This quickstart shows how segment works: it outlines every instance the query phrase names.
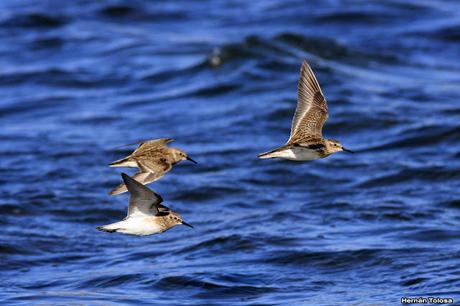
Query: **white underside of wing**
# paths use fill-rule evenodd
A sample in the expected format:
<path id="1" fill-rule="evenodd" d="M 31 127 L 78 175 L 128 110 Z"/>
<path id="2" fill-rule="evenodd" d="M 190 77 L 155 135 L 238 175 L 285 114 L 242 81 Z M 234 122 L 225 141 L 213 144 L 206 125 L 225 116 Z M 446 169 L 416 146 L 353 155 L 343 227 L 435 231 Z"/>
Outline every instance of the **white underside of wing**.
<path id="1" fill-rule="evenodd" d="M 123 167 L 138 168 L 138 165 L 136 161 L 126 161 L 124 162 L 118 163 L 116 164 L 112 164 L 108 166 L 110 167 Z"/>
<path id="2" fill-rule="evenodd" d="M 127 167 L 138 168 L 138 165 L 136 161 L 128 161 L 122 164 L 124 166 L 122 167 Z"/>
<path id="3" fill-rule="evenodd" d="M 143 184 L 148 184 L 153 182 L 161 178 L 161 176 L 156 176 L 155 173 L 147 172 L 139 172 L 133 176 L 133 180 L 134 179 Z M 128 191 L 126 186 L 122 183 L 111 191 L 109 194 L 111 195 L 115 195 L 123 193 Z"/>

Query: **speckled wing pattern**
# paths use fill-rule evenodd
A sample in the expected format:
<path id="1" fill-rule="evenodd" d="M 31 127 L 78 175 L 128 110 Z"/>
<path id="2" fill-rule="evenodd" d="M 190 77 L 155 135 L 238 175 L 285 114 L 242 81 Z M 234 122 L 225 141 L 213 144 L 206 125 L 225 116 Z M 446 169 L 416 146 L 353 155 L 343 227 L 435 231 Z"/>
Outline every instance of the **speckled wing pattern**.
<path id="1" fill-rule="evenodd" d="M 322 128 L 328 117 L 328 109 L 327 104 L 318 82 L 312 70 L 306 61 L 304 61 L 301 68 L 300 77 L 298 85 L 298 101 L 296 110 L 293 119 L 291 127 L 291 134 L 287 144 L 291 144 L 304 142 L 310 139 L 308 142 L 312 141 L 312 139 L 322 139 Z"/>
<path id="2" fill-rule="evenodd" d="M 169 143 L 174 141 L 174 139 L 172 138 L 159 138 L 161 139 L 157 139 L 145 141 L 141 142 L 138 147 L 131 155 L 135 155 L 137 153 L 141 153 L 141 152 L 150 150 L 166 146 Z"/>
<path id="3" fill-rule="evenodd" d="M 166 173 L 172 169 L 172 164 L 168 162 L 165 158 L 157 158 L 151 159 L 151 157 L 146 157 L 137 159 L 136 161 L 140 169 L 140 171 L 133 175 L 132 178 L 144 185 L 155 181 L 162 177 Z M 108 195 L 116 195 L 127 191 L 126 185 L 122 183 L 112 190 Z"/>

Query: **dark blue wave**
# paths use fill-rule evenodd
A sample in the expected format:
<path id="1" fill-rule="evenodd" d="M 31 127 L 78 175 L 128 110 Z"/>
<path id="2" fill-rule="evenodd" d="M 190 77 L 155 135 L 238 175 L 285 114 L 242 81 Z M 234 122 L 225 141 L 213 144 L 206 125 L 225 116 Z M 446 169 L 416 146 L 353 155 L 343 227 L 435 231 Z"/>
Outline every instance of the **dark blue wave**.
<path id="1" fill-rule="evenodd" d="M 159 2 L 131 1 L 47 1 L 23 2 L 1 1 L 0 28 L 0 226 L 0 300 L 7 305 L 129 304 L 182 305 L 395 305 L 402 296 L 432 296 L 460 298 L 458 274 L 460 186 L 459 70 L 458 52 L 460 5 L 452 1 L 418 1 L 394 0 L 382 2 L 327 1 L 179 1 Z M 133 169 L 109 169 L 108 164 L 130 153 L 138 141 L 164 137 L 176 138 L 172 146 L 184 149 L 199 165 L 182 162 L 160 180 L 150 186 L 195 229 L 178 226 L 158 236 L 136 237 L 98 232 L 95 227 L 125 218 L 128 201 L 127 194 L 109 198 L 107 192 L 121 182 L 120 171 L 134 173 Z M 356 154 L 340 153 L 309 163 L 257 159 L 256 155 L 286 143 L 295 106 L 300 63 L 305 59 L 311 63 L 328 103 L 330 115 L 323 132 L 325 137 L 339 140 Z"/>

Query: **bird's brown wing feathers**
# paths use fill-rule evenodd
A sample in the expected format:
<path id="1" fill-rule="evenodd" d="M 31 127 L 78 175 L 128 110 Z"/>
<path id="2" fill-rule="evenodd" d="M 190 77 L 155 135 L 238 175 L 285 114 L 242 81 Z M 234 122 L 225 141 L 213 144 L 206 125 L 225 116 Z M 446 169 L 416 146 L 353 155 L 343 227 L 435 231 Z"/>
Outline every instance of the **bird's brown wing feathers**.
<path id="1" fill-rule="evenodd" d="M 162 139 L 157 139 L 145 141 L 141 142 L 138 147 L 132 154 L 138 153 L 142 151 L 149 150 L 166 146 L 166 145 L 175 140 L 172 138 L 160 138 Z"/>
<path id="2" fill-rule="evenodd" d="M 132 157 L 136 159 L 143 155 L 152 155 L 152 152 L 159 151 L 159 152 L 163 151 L 167 151 L 166 145 L 175 140 L 172 138 L 162 138 L 160 139 L 148 140 L 140 142 L 138 146 L 131 154 L 126 157 L 119 160 L 115 161 L 110 164 L 111 167 L 117 167 L 115 166 L 122 167 L 122 166 L 129 167 L 135 167 L 132 165 L 128 165 L 129 161 L 133 162 Z M 133 144 L 123 145 L 126 146 Z"/>
<path id="3" fill-rule="evenodd" d="M 303 138 L 310 136 L 322 138 L 322 128 L 328 117 L 328 109 L 327 104 L 318 82 L 312 70 L 305 60 L 302 65 L 298 87 L 298 101 L 291 127 L 291 134 L 287 144 L 291 144 L 297 142 Z"/>
<path id="4" fill-rule="evenodd" d="M 141 172 L 148 172 L 157 174 L 161 176 L 165 174 L 167 172 L 171 170 L 172 166 L 173 165 L 164 158 L 157 158 L 153 159 L 149 158 L 150 159 L 139 159 L 138 162 Z"/>
<path id="5" fill-rule="evenodd" d="M 171 171 L 172 165 L 164 159 L 155 160 L 145 159 L 141 159 L 137 161 L 141 170 L 131 177 L 143 185 L 148 184 L 157 180 L 163 176 L 166 172 Z M 108 195 L 115 195 L 123 193 L 127 191 L 126 184 L 122 183 L 112 190 Z"/>

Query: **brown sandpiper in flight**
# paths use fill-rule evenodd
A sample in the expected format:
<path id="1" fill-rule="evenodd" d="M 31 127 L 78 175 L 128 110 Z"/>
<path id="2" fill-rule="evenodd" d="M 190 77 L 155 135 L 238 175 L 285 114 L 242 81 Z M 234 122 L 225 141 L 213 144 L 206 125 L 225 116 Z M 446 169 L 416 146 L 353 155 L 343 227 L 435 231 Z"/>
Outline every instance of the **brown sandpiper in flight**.
<path id="1" fill-rule="evenodd" d="M 187 153 L 179 149 L 169 147 L 166 145 L 174 140 L 171 138 L 160 138 L 162 139 L 157 139 L 145 141 L 139 144 L 138 148 L 130 155 L 122 159 L 113 162 L 108 166 L 113 167 L 135 167 L 140 169 L 132 178 L 144 185 L 155 181 L 161 178 L 163 175 L 171 170 L 173 165 L 183 160 L 187 160 L 196 164 L 196 162 L 187 155 Z M 127 191 L 125 184 L 122 183 L 111 191 L 110 190 L 109 195 L 115 195 L 123 193 Z"/>
<path id="2" fill-rule="evenodd" d="M 328 107 L 324 95 L 312 70 L 307 61 L 304 61 L 301 68 L 300 77 L 298 84 L 298 101 L 294 116 L 292 121 L 290 137 L 285 145 L 270 151 L 258 155 L 258 157 L 263 159 L 272 158 L 278 158 L 296 161 L 308 161 L 326 157 L 334 153 L 341 151 L 352 153 L 354 152 L 345 148 L 339 141 L 330 139 L 323 138 L 322 133 L 322 129 L 324 124 L 328 118 Z"/>

